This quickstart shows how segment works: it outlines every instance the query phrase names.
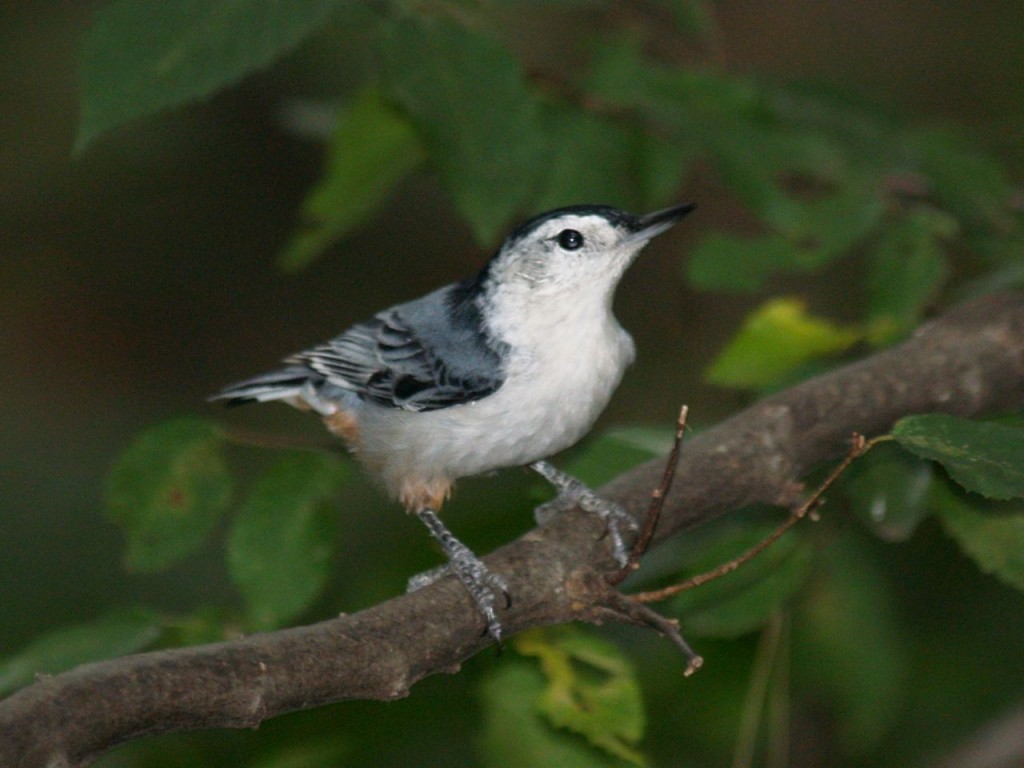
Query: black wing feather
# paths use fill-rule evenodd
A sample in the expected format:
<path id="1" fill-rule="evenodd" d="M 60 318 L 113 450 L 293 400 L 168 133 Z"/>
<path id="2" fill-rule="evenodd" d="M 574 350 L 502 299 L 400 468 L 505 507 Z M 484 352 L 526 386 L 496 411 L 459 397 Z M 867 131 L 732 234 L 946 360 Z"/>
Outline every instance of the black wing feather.
<path id="1" fill-rule="evenodd" d="M 371 320 L 357 324 L 335 339 L 288 359 L 287 363 L 302 364 L 323 376 L 327 384 L 351 391 L 361 398 L 380 405 L 414 411 L 431 411 L 478 400 L 495 392 L 503 382 L 501 345 L 489 341 L 475 303 L 475 280 L 447 287 L 416 301 L 397 306 L 380 313 Z"/>

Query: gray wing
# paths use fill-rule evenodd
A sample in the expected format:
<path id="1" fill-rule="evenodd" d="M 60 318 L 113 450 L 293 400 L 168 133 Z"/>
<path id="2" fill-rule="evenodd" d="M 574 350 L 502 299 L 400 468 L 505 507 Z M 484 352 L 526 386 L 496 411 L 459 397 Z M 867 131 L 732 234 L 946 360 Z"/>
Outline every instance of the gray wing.
<path id="1" fill-rule="evenodd" d="M 502 347 L 488 339 L 475 303 L 471 283 L 460 283 L 443 288 L 420 299 L 385 310 L 371 320 L 357 324 L 335 339 L 287 359 L 286 363 L 304 365 L 324 377 L 325 384 L 351 391 L 361 398 L 380 405 L 414 411 L 431 411 L 478 400 L 495 392 L 503 384 Z"/>

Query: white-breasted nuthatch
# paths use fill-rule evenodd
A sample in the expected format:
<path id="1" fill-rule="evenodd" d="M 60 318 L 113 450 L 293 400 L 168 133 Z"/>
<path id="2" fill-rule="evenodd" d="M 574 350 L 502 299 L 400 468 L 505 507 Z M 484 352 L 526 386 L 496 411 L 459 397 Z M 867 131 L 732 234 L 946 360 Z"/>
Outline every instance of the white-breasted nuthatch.
<path id="1" fill-rule="evenodd" d="M 458 478 L 510 466 L 529 465 L 557 487 L 559 496 L 538 510 L 539 517 L 580 504 L 606 519 L 617 559 L 626 558 L 618 526 L 636 526 L 625 513 L 543 459 L 576 443 L 591 428 L 634 358 L 634 343 L 612 314 L 612 296 L 624 272 L 649 240 L 668 229 L 696 206 L 681 205 L 638 217 L 609 206 L 579 205 L 537 215 L 513 231 L 478 275 L 383 311 L 325 343 L 285 359 L 285 367 L 226 387 L 210 399 L 236 403 L 278 400 L 316 412 L 386 490 L 425 523 L 485 617 L 489 634 L 500 643 L 501 628 L 494 612 L 497 592 L 509 599 L 504 579 L 493 573 L 445 527 L 436 514 Z M 411 589 L 429 581 L 413 577 Z"/>

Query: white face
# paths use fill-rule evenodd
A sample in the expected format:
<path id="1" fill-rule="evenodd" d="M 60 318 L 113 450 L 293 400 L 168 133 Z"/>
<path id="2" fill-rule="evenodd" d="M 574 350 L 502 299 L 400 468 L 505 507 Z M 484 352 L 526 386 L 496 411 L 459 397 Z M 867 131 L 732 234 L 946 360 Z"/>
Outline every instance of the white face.
<path id="1" fill-rule="evenodd" d="M 646 243 L 648 238 L 636 238 L 625 221 L 617 224 L 602 215 L 572 213 L 544 220 L 525 234 L 506 244 L 492 266 L 492 276 L 510 288 L 514 286 L 540 296 L 580 294 L 610 295 L 625 270 Z"/>

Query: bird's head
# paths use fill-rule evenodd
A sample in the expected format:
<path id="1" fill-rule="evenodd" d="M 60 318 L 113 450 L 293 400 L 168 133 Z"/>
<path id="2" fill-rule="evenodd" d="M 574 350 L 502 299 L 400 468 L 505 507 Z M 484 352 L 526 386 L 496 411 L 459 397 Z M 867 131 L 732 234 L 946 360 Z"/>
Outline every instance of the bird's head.
<path id="1" fill-rule="evenodd" d="M 554 210 L 534 217 L 511 232 L 489 264 L 487 277 L 491 289 L 535 296 L 538 301 L 563 297 L 566 301 L 583 300 L 588 296 L 610 299 L 622 275 L 645 245 L 653 238 L 669 229 L 696 206 L 688 204 L 665 209 L 643 216 L 636 216 L 613 207 L 600 205 L 582 205 Z"/>

